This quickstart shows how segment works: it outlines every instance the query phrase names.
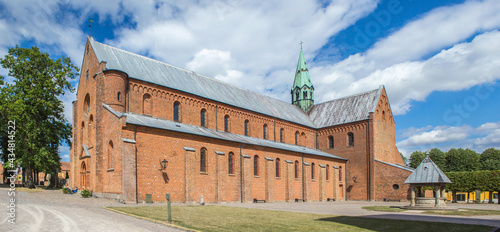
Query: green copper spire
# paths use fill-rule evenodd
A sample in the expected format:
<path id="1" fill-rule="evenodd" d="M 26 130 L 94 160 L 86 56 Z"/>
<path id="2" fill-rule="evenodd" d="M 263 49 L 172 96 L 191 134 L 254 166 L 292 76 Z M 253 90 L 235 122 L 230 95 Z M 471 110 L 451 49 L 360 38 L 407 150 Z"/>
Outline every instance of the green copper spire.
<path id="1" fill-rule="evenodd" d="M 292 96 L 292 104 L 299 106 L 302 110 L 307 111 L 314 103 L 314 88 L 310 79 L 309 73 L 307 67 L 302 48 L 302 41 L 301 44 L 301 48 L 298 61 L 297 68 L 295 73 L 295 77 L 291 92 Z"/>
<path id="2" fill-rule="evenodd" d="M 294 85 L 293 83 L 292 89 L 297 88 L 295 87 L 301 88 L 304 86 L 310 87 L 311 89 L 312 85 L 307 67 L 303 53 L 303 51 L 301 47 L 297 68 L 295 74 Z"/>

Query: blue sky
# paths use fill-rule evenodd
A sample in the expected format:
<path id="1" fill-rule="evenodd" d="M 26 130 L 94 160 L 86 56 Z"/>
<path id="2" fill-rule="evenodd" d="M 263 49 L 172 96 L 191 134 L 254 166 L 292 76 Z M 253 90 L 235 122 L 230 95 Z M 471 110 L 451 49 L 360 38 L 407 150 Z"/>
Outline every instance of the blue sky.
<path id="1" fill-rule="evenodd" d="M 377 88 L 381 85 L 385 85 L 396 121 L 396 137 L 398 149 L 406 155 L 416 150 L 425 150 L 436 147 L 446 151 L 453 147 L 471 148 L 479 152 L 490 147 L 500 148 L 500 106 L 500 30 L 500 2 L 494 0 L 474 1 L 387 0 L 289 1 L 204 0 L 198 1 L 147 1 L 113 0 L 54 1 L 0 0 L 0 56 L 5 56 L 8 48 L 16 45 L 37 46 L 54 57 L 69 56 L 77 66 L 81 65 L 88 28 L 89 19 L 93 19 L 92 34 L 95 40 L 195 71 L 288 102 L 301 40 L 314 86 L 317 103 Z M 71 104 L 76 95 L 68 93 L 63 98 L 67 120 L 71 122 Z M 69 147 L 64 145 L 60 150 L 64 161 L 69 161 Z M 0 69 L 0 75 L 7 75 L 6 70 Z M 77 88 L 77 80 L 72 83 Z"/>

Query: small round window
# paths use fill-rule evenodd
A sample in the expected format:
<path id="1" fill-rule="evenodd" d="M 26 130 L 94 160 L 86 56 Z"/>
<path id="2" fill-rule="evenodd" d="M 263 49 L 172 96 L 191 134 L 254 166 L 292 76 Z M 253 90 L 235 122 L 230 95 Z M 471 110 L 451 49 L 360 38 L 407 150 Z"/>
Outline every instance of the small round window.
<path id="1" fill-rule="evenodd" d="M 395 184 L 392 186 L 394 190 L 398 190 L 399 189 L 399 185 L 397 184 Z"/>

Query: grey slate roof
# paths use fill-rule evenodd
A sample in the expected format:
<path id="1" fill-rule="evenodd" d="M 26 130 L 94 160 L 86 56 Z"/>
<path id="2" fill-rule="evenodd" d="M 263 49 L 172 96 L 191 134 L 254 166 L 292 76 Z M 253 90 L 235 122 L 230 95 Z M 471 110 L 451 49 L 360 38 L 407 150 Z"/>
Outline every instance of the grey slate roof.
<path id="1" fill-rule="evenodd" d="M 107 45 L 95 41 L 90 37 L 88 38 L 99 62 L 106 62 L 106 70 L 119 70 L 127 73 L 128 77 L 174 89 L 255 112 L 314 128 L 321 128 L 368 119 L 369 113 L 374 111 L 383 86 L 376 90 L 366 92 L 315 105 L 306 114 L 297 106 L 260 94 L 187 70 L 162 62 Z"/>
<path id="2" fill-rule="evenodd" d="M 317 128 L 322 128 L 337 125 L 358 121 L 369 119 L 369 113 L 374 112 L 383 88 L 381 85 L 378 89 L 330 101 L 312 106 L 308 113 Z"/>
<path id="3" fill-rule="evenodd" d="M 386 164 L 387 165 L 388 165 L 401 169 L 408 171 L 413 172 L 416 170 L 410 167 L 406 166 L 405 166 L 395 163 L 389 163 L 375 159 L 374 159 L 375 161 Z"/>
<path id="4" fill-rule="evenodd" d="M 318 150 L 305 147 L 271 141 L 242 135 L 219 131 L 187 124 L 179 123 L 163 119 L 131 113 L 125 113 L 117 112 L 107 105 L 103 104 L 104 108 L 105 108 L 115 115 L 120 118 L 124 116 L 126 117 L 126 123 L 130 124 L 143 126 L 161 129 L 183 133 L 197 135 L 217 139 L 245 144 L 254 145 L 301 153 L 345 160 L 347 159 L 332 155 L 328 153 Z"/>
<path id="5" fill-rule="evenodd" d="M 436 164 L 432 161 L 428 155 L 425 158 L 412 174 L 405 180 L 404 184 L 438 184 L 453 183 L 449 179 Z"/>
<path id="6" fill-rule="evenodd" d="M 119 70 L 127 73 L 129 77 L 143 81 L 178 90 L 230 105 L 278 118 L 310 127 L 315 127 L 309 116 L 298 107 L 289 103 L 247 90 L 209 77 L 162 62 L 94 41 L 90 36 L 89 40 L 99 62 L 106 62 L 106 70 Z"/>

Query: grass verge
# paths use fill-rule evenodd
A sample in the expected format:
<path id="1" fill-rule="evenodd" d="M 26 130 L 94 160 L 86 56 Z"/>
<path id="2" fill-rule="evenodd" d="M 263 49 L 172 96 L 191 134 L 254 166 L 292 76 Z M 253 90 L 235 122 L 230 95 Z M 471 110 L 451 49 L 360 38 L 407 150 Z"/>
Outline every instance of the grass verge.
<path id="1" fill-rule="evenodd" d="M 458 211 L 432 211 L 434 210 L 426 211 L 425 211 L 421 213 L 428 214 L 446 215 L 465 216 L 472 216 L 491 215 L 500 215 L 500 211 L 494 210 L 486 210 L 468 209 L 461 209 Z"/>
<path id="2" fill-rule="evenodd" d="M 472 231 L 476 232 L 489 231 L 493 228 L 486 226 L 469 225 L 431 222 L 409 221 L 368 218 L 359 217 L 339 216 L 268 210 L 217 206 L 173 206 L 172 209 L 174 224 L 191 229 L 203 231 L 411 231 Z M 159 221 L 167 221 L 167 206 L 150 206 L 148 207 L 109 207 L 111 208 L 126 213 Z"/>
<path id="3" fill-rule="evenodd" d="M 400 212 L 405 211 L 408 209 L 404 209 L 393 207 L 395 208 L 388 206 L 366 206 L 361 208 L 363 209 L 375 211 L 390 212 Z"/>
<path id="4" fill-rule="evenodd" d="M 30 189 L 25 187 L 16 187 L 16 191 L 21 192 L 32 192 L 30 193 L 37 192 L 42 192 L 43 190 L 39 188 Z"/>

